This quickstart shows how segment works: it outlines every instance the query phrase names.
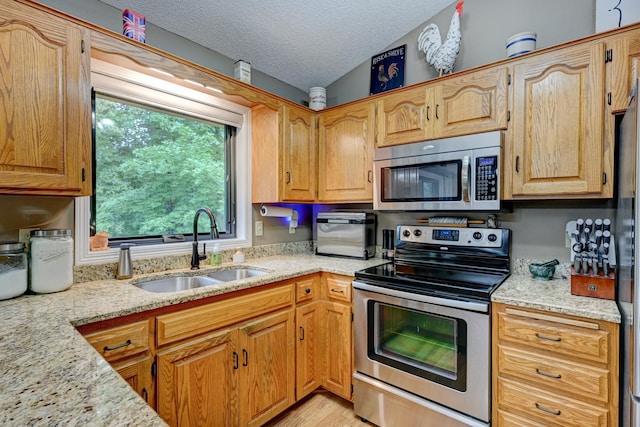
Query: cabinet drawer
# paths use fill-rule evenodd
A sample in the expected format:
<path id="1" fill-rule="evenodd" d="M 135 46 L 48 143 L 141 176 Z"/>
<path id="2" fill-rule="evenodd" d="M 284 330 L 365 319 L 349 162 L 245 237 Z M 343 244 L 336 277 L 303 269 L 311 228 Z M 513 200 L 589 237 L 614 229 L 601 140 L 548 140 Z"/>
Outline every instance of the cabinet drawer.
<path id="1" fill-rule="evenodd" d="M 293 288 L 290 283 L 285 285 L 240 296 L 202 306 L 156 317 L 157 345 L 160 346 L 194 336 L 255 317 L 273 311 L 293 305 Z"/>
<path id="2" fill-rule="evenodd" d="M 307 301 L 311 301 L 319 297 L 319 275 L 314 275 L 295 280 L 296 290 L 296 303 L 299 303 Z"/>
<path id="3" fill-rule="evenodd" d="M 518 309 L 498 314 L 498 335 L 501 340 L 507 340 L 563 355 L 574 357 L 579 357 L 594 361 L 606 363 L 608 359 L 608 346 L 609 332 L 598 329 L 598 323 L 593 322 L 573 322 L 577 325 L 570 324 L 571 320 L 548 315 L 544 315 L 546 321 L 534 318 L 534 314 L 525 311 L 521 312 L 529 317 L 523 317 L 511 314 L 520 312 Z M 585 326 L 575 326 L 581 324 Z"/>
<path id="4" fill-rule="evenodd" d="M 523 418 L 502 410 L 497 410 L 497 419 L 496 426 L 501 427 L 539 427 L 539 423 L 534 422 L 530 420 Z"/>
<path id="5" fill-rule="evenodd" d="M 560 393 L 570 392 L 589 399 L 595 399 L 603 403 L 607 403 L 609 394 L 609 371 L 557 358 L 553 358 L 530 352 L 526 352 L 500 345 L 498 351 L 499 374 L 508 374 L 522 379 L 527 383 L 533 383 L 540 386 L 546 390 L 554 390 Z"/>
<path id="6" fill-rule="evenodd" d="M 328 299 L 333 300 L 347 302 L 351 302 L 352 296 L 352 278 L 347 276 L 327 275 L 325 278 L 325 291 Z"/>
<path id="7" fill-rule="evenodd" d="M 112 361 L 147 351 L 149 347 L 149 325 L 148 321 L 142 321 L 133 324 L 117 327 L 92 333 L 85 336 L 85 339 L 108 361 Z"/>
<path id="8" fill-rule="evenodd" d="M 563 427 L 575 426 L 576 427 L 607 426 L 609 412 L 605 409 L 585 404 L 578 401 L 549 393 L 532 387 L 528 387 L 503 378 L 498 378 L 498 401 L 501 408 L 507 408 L 512 412 L 521 414 L 526 418 L 531 417 L 537 424 L 544 423 L 544 425 Z"/>

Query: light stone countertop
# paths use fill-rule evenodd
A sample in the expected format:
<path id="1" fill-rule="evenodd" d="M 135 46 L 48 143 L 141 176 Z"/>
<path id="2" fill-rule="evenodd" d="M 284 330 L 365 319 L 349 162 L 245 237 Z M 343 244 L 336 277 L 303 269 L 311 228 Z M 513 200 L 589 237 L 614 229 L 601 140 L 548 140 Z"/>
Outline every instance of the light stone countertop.
<path id="1" fill-rule="evenodd" d="M 502 303 L 546 311 L 577 316 L 616 323 L 621 323 L 621 316 L 615 301 L 603 299 L 572 295 L 570 278 L 557 278 L 547 281 L 533 279 L 529 273 L 513 274 L 492 294 L 492 301 Z"/>
<path id="2" fill-rule="evenodd" d="M 140 275 L 128 280 L 105 280 L 79 283 L 64 292 L 42 295 L 28 295 L 0 302 L 0 425 L 13 426 L 128 426 L 162 426 L 166 425 L 76 330 L 76 326 L 264 284 L 322 271 L 353 276 L 355 271 L 385 262 L 377 257 L 368 261 L 310 255 L 283 255 L 247 260 L 242 266 L 265 270 L 270 274 L 215 286 L 164 294 L 148 292 L 131 285 L 150 278 L 195 274 L 188 268 L 160 273 Z M 620 322 L 620 315 L 614 302 L 570 295 L 569 280 L 535 281 L 524 275 L 513 275 L 492 295 L 494 301 L 593 318 Z M 206 266 L 198 272 L 203 273 L 213 268 Z M 232 263 L 224 263 L 221 268 L 231 267 Z"/>
<path id="3" fill-rule="evenodd" d="M 163 294 L 148 292 L 131 285 L 148 278 L 195 274 L 189 268 L 137 276 L 129 280 L 107 280 L 79 283 L 62 292 L 43 295 L 28 295 L 0 302 L 0 426 L 166 426 L 160 417 L 145 403 L 76 330 L 75 326 L 259 285 L 321 271 L 352 275 L 358 270 L 385 262 L 377 257 L 367 261 L 309 255 L 289 255 L 246 260 L 243 266 L 270 271 L 270 274 L 216 286 Z M 203 273 L 212 267 L 202 267 L 199 273 Z M 222 268 L 231 267 L 232 263 L 225 263 Z"/>

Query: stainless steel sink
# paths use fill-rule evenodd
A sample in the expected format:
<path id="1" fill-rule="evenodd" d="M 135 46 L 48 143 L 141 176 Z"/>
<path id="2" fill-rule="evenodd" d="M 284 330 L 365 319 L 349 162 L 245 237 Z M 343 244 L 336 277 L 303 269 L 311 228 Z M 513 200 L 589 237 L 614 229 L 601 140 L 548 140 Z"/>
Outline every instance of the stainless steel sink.
<path id="1" fill-rule="evenodd" d="M 248 268 L 231 268 L 233 269 L 220 270 L 207 274 L 206 278 L 207 277 L 216 280 L 220 282 L 225 282 L 237 280 L 268 274 L 267 272 Z"/>
<path id="2" fill-rule="evenodd" d="M 179 277 L 172 277 L 153 280 L 136 284 L 136 286 L 147 291 L 160 293 L 167 292 L 173 292 L 197 288 L 221 283 L 221 281 L 212 279 L 205 276 L 183 276 Z"/>

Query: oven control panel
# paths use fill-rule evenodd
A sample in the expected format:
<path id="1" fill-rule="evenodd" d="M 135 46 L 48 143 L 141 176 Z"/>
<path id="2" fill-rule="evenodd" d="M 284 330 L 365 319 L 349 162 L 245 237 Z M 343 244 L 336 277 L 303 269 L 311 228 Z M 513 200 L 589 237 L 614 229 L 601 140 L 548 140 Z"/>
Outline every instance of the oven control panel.
<path id="1" fill-rule="evenodd" d="M 441 244 L 449 246 L 484 247 L 493 247 L 500 248 L 503 244 L 503 230 L 494 228 L 437 227 L 418 225 L 409 225 L 405 226 L 398 226 L 398 237 L 399 241 L 426 244 Z"/>

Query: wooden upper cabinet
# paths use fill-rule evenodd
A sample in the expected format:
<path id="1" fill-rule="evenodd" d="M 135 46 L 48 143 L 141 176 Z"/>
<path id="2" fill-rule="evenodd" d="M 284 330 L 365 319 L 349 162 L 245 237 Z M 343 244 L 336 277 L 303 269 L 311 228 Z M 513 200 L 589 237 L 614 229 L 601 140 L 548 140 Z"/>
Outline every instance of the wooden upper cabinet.
<path id="1" fill-rule="evenodd" d="M 605 70 L 603 42 L 572 46 L 522 60 L 513 66 L 513 97 L 512 118 L 505 145 L 504 190 L 506 199 L 516 199 L 590 197 L 604 197 L 611 188 L 612 162 L 605 162 L 604 113 L 605 98 L 604 94 Z"/>
<path id="2" fill-rule="evenodd" d="M 285 106 L 281 126 L 283 134 L 281 139 L 283 146 L 282 157 L 283 167 L 283 201 L 314 201 L 316 194 L 316 178 L 315 174 L 317 161 L 316 156 L 316 117 L 312 112 L 288 106 Z"/>
<path id="3" fill-rule="evenodd" d="M 505 67 L 487 69 L 447 79 L 439 82 L 394 93 L 377 100 L 377 147 L 401 144 L 437 138 L 448 137 L 507 128 L 507 103 L 508 71 Z"/>
<path id="4" fill-rule="evenodd" d="M 317 168 L 316 153 L 316 116 L 310 111 L 282 104 L 277 111 L 261 105 L 252 108 L 252 203 L 287 202 L 314 202 L 316 195 L 316 172 Z"/>
<path id="5" fill-rule="evenodd" d="M 319 115 L 318 136 L 319 159 L 318 174 L 318 202 L 371 202 L 373 198 L 373 163 L 375 106 L 375 102 L 361 102 L 323 112 Z"/>
<path id="6" fill-rule="evenodd" d="M 14 1 L 0 0 L 0 95 L 0 193 L 9 194 L 74 195 L 88 194 L 91 190 L 85 178 L 90 177 L 90 157 L 91 138 L 90 119 L 89 42 L 82 39 L 86 32 L 78 26 L 34 8 Z"/>
<path id="7" fill-rule="evenodd" d="M 434 137 L 448 137 L 502 129 L 507 129 L 507 103 L 508 71 L 505 67 L 482 70 L 452 78 L 434 86 Z"/>
<path id="8" fill-rule="evenodd" d="M 640 31 L 636 30 L 623 33 L 623 34 L 610 37 L 605 40 L 606 44 L 607 81 L 607 101 L 612 113 L 620 113 L 627 109 L 629 102 L 629 95 L 632 87 L 636 84 L 637 80 L 640 76 Z"/>

